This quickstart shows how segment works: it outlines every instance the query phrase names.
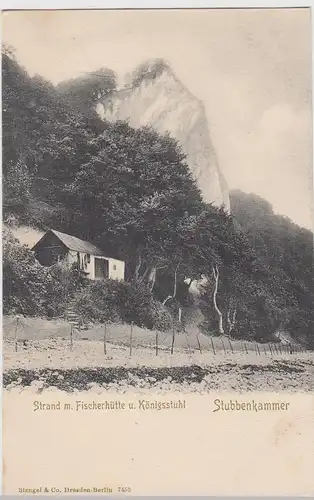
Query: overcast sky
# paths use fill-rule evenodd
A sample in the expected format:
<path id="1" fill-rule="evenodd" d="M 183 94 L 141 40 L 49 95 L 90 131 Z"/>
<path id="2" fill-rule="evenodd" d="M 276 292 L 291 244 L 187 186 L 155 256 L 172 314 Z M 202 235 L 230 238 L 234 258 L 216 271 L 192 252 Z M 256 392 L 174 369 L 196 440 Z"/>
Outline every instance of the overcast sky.
<path id="1" fill-rule="evenodd" d="M 302 226 L 313 229 L 312 133 L 311 98 L 311 22 L 309 9 L 219 10 L 206 10 L 130 11 L 41 11 L 5 13 L 3 17 L 3 41 L 16 47 L 16 56 L 31 74 L 38 73 L 55 83 L 100 67 L 110 67 L 122 75 L 147 58 L 162 57 L 168 60 L 179 78 L 205 104 L 211 134 L 221 168 L 231 189 L 238 188 L 248 192 L 255 192 L 272 203 L 276 212 L 286 215 Z"/>

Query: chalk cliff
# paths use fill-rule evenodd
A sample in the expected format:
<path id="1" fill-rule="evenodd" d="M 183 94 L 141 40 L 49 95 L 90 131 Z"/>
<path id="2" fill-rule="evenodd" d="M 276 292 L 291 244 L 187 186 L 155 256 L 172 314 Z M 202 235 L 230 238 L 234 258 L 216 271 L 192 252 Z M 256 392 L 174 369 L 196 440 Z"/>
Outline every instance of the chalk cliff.
<path id="1" fill-rule="evenodd" d="M 226 210 L 230 212 L 229 192 L 226 182 L 220 170 L 211 138 L 205 110 L 202 102 L 193 95 L 189 91 L 178 79 L 168 64 L 161 60 L 146 61 L 129 76 L 130 80 L 123 89 L 114 91 L 108 96 L 103 97 L 96 103 L 96 109 L 100 117 L 109 121 L 128 120 L 130 125 L 135 128 L 146 125 L 150 126 L 160 133 L 169 132 L 181 145 L 187 157 L 188 164 L 206 202 L 210 202 L 217 206 L 224 205 Z"/>

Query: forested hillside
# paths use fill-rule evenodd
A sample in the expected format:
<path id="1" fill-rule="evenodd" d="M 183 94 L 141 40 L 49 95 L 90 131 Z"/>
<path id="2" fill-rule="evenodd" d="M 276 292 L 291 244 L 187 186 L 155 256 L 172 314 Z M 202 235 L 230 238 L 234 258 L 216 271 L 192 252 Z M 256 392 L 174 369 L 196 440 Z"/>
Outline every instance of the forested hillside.
<path id="1" fill-rule="evenodd" d="M 156 327 L 156 310 L 161 311 L 166 327 L 179 306 L 193 307 L 193 300 L 189 290 L 192 282 L 205 275 L 207 279 L 199 304 L 206 319 L 201 327 L 209 334 L 228 334 L 244 338 L 269 339 L 277 329 L 287 330 L 295 337 L 309 344 L 313 342 L 314 321 L 312 309 L 314 294 L 312 275 L 312 234 L 282 217 L 275 216 L 270 205 L 254 195 L 234 192 L 231 198 L 231 217 L 220 209 L 204 202 L 189 169 L 180 144 L 168 135 L 161 135 L 147 127 L 136 129 L 121 121 L 114 123 L 103 122 L 85 106 L 84 102 L 98 93 L 111 92 L 115 85 L 115 74 L 109 70 L 102 70 L 102 85 L 92 77 L 55 87 L 38 76 L 31 78 L 15 59 L 9 50 L 5 48 L 2 60 L 3 70 L 3 162 L 4 220 L 13 215 L 18 222 L 43 229 L 51 227 L 93 242 L 126 261 L 127 285 L 100 286 L 72 279 L 69 293 L 76 294 L 78 302 L 82 307 L 82 286 L 85 291 L 84 305 L 99 321 L 105 317 L 99 313 L 111 293 L 116 295 L 121 303 L 128 297 L 129 310 L 137 312 L 124 317 L 119 308 L 115 308 L 114 318 L 141 323 L 151 328 Z M 61 275 L 57 272 L 47 273 L 19 248 L 18 242 L 4 234 L 4 311 L 29 314 L 60 314 L 61 303 L 53 310 L 53 288 Z M 28 304 L 24 305 L 25 281 L 30 275 Z M 39 300 L 46 291 L 49 274 L 49 301 Z M 147 320 L 142 314 L 145 308 L 154 311 Z M 97 302 L 98 313 L 90 306 Z M 111 311 L 106 310 L 106 318 L 110 317 Z"/>
<path id="2" fill-rule="evenodd" d="M 299 227 L 286 217 L 274 214 L 272 207 L 267 201 L 254 194 L 246 194 L 240 191 L 233 191 L 230 196 L 233 217 L 240 229 L 247 234 L 250 244 L 259 260 L 269 269 L 271 276 L 271 282 L 274 306 L 279 308 L 282 319 L 282 326 L 288 330 L 297 337 L 301 338 L 305 335 L 313 341 L 314 333 L 314 316 L 313 312 L 314 298 L 313 263 L 313 233 L 307 229 Z"/>

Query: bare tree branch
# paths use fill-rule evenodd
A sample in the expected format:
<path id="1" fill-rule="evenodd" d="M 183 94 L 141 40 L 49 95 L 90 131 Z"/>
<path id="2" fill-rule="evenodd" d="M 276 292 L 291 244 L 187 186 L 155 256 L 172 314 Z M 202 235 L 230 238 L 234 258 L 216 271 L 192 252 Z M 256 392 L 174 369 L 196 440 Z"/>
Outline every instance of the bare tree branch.
<path id="1" fill-rule="evenodd" d="M 228 309 L 227 316 L 228 330 L 228 334 L 231 335 L 231 333 L 235 326 L 236 318 L 236 316 L 237 308 L 235 304 L 232 314 L 232 318 L 230 317 L 232 306 Z"/>
<path id="2" fill-rule="evenodd" d="M 135 279 L 138 280 L 139 276 L 139 271 L 141 267 L 142 263 L 142 259 L 140 254 L 139 256 L 139 260 L 136 266 L 135 271 Z"/>
<path id="3" fill-rule="evenodd" d="M 164 264 L 166 265 L 156 266 L 152 267 L 148 279 L 149 284 L 150 282 L 150 291 L 152 292 L 154 288 L 156 282 L 157 276 L 157 271 L 168 267 L 168 264 Z"/>
<path id="4" fill-rule="evenodd" d="M 223 317 L 221 312 L 217 304 L 217 295 L 219 280 L 219 269 L 217 265 L 216 265 L 212 267 L 213 273 L 213 275 L 215 280 L 215 284 L 213 296 L 213 304 L 219 318 L 219 332 L 220 334 L 224 334 L 223 321 Z"/>
<path id="5" fill-rule="evenodd" d="M 141 282 L 145 282 L 144 281 L 148 273 L 149 269 L 149 267 L 147 267 L 142 275 L 142 276 L 139 277 L 139 281 Z"/>
<path id="6" fill-rule="evenodd" d="M 154 288 L 156 281 L 156 277 L 157 271 L 156 267 L 152 267 L 151 270 L 148 280 L 149 283 L 150 281 L 150 291 L 152 292 Z"/>
<path id="7" fill-rule="evenodd" d="M 181 260 L 177 265 L 175 271 L 174 280 L 174 284 L 173 295 L 169 295 L 163 302 L 163 306 L 164 305 L 171 299 L 174 299 L 176 297 L 177 289 L 177 273 L 179 268 L 181 264 Z"/>

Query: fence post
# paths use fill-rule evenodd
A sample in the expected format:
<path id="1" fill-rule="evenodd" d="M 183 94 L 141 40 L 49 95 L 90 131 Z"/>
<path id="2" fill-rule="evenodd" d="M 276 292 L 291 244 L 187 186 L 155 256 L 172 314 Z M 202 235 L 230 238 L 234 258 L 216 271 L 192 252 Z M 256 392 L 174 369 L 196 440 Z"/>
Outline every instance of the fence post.
<path id="1" fill-rule="evenodd" d="M 171 354 L 173 354 L 174 350 L 175 334 L 175 328 L 173 325 L 172 339 L 171 350 Z"/>
<path id="2" fill-rule="evenodd" d="M 245 342 L 244 341 L 244 345 L 245 349 L 247 355 L 248 353 L 247 347 Z"/>
<path id="3" fill-rule="evenodd" d="M 259 355 L 260 355 L 260 350 L 258 344 L 259 343 L 256 343 L 256 347 Z"/>
<path id="4" fill-rule="evenodd" d="M 184 327 L 183 329 L 186 339 L 189 353 L 190 356 L 191 354 L 191 348 L 189 342 L 188 337 L 185 326 Z"/>
<path id="5" fill-rule="evenodd" d="M 156 331 L 156 356 L 158 356 L 158 331 Z"/>
<path id="6" fill-rule="evenodd" d="M 273 354 L 270 342 L 269 344 L 268 344 L 271 355 L 272 357 Z"/>
<path id="7" fill-rule="evenodd" d="M 15 346 L 15 350 L 17 353 L 18 348 L 17 341 L 17 335 L 19 320 L 18 315 L 16 318 L 16 325 L 14 338 Z"/>
<path id="8" fill-rule="evenodd" d="M 73 348 L 73 325 L 71 322 L 70 327 L 70 349 L 72 352 Z"/>
<path id="9" fill-rule="evenodd" d="M 230 338 L 228 338 L 229 343 L 231 350 L 232 354 L 234 354 L 233 348 Z"/>
<path id="10" fill-rule="evenodd" d="M 182 309 L 183 308 L 179 307 L 178 318 L 178 320 L 181 324 L 182 318 Z"/>
<path id="11" fill-rule="evenodd" d="M 216 351 L 215 350 L 213 341 L 212 337 L 210 337 L 211 341 L 211 343 L 214 355 L 216 355 Z"/>
<path id="12" fill-rule="evenodd" d="M 197 332 L 196 336 L 199 349 L 199 350 L 202 355 L 202 351 L 200 342 L 198 333 Z"/>
<path id="13" fill-rule="evenodd" d="M 226 349 L 222 338 L 221 341 L 223 348 L 225 355 L 226 353 Z"/>
<path id="14" fill-rule="evenodd" d="M 107 338 L 107 324 L 105 321 L 104 330 L 104 353 L 106 356 L 107 352 L 107 348 L 106 344 Z"/>
<path id="15" fill-rule="evenodd" d="M 133 321 L 130 326 L 130 356 L 132 356 L 132 350 L 133 334 Z"/>

